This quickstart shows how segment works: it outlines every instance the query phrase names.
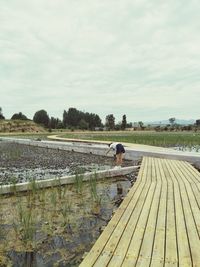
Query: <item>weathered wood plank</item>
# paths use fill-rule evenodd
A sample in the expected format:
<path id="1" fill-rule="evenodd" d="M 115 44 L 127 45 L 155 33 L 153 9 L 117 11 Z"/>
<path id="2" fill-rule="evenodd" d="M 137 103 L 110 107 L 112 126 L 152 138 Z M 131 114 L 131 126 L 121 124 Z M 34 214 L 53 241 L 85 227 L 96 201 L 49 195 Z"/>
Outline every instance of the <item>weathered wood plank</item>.
<path id="1" fill-rule="evenodd" d="M 167 267 L 174 266 L 178 266 L 178 262 L 177 241 L 176 231 L 175 210 L 174 189 L 173 181 L 170 177 L 170 174 L 168 170 L 164 160 L 162 160 L 162 166 L 167 182 L 167 193 L 166 214 L 166 222 L 165 251 L 165 262 L 164 266 Z"/>
<path id="2" fill-rule="evenodd" d="M 139 256 L 137 261 L 137 265 L 138 267 L 149 266 L 151 262 L 151 258 L 153 251 L 154 242 L 157 224 L 159 207 L 160 203 L 161 194 L 162 182 L 158 165 L 158 161 L 152 158 L 152 173 L 153 181 L 151 181 L 156 183 L 156 186 L 152 201 L 152 205 L 151 206 L 149 215 L 144 234 L 143 239 L 140 250 Z"/>
<path id="3" fill-rule="evenodd" d="M 130 219 L 123 232 L 123 234 L 114 252 L 110 262 L 109 261 L 109 266 L 117 267 L 121 265 L 126 255 L 132 237 L 135 231 L 135 228 L 141 212 L 142 208 L 144 204 L 150 187 L 151 181 L 151 179 L 146 179 L 145 187 L 137 200 L 134 199 L 132 200 L 136 202 L 135 207 L 133 204 L 134 210 L 134 212 L 132 212 Z M 148 171 L 147 174 L 147 178 L 149 178 L 148 175 Z"/>
<path id="4" fill-rule="evenodd" d="M 191 259 L 193 264 L 193 266 L 200 266 L 200 257 L 199 248 L 197 245 L 200 239 L 197 224 L 199 225 L 200 223 L 200 218 L 199 216 L 200 212 L 197 201 L 196 200 L 192 191 L 191 186 L 182 170 L 182 167 L 180 163 L 181 162 L 175 161 L 172 162 L 172 167 L 176 172 L 175 171 L 176 178 L 179 183 L 181 194 L 185 219 L 186 229 L 187 227 L 188 238 L 190 246 Z"/>
<path id="5" fill-rule="evenodd" d="M 121 266 L 126 267 L 133 266 L 140 267 L 145 267 L 149 266 L 153 267 L 190 266 L 200 266 L 200 253 L 198 252 L 200 245 L 200 174 L 187 162 L 181 161 L 144 157 L 138 177 L 137 181 L 126 197 L 102 234 L 81 264 L 80 267 L 106 267 L 117 267 Z"/>
<path id="6" fill-rule="evenodd" d="M 172 180 L 174 188 L 174 193 L 175 213 L 175 217 L 174 215 L 176 228 L 177 243 L 178 261 L 181 267 L 182 266 L 192 266 L 190 251 L 190 247 L 189 243 L 187 230 L 185 220 L 184 210 L 181 193 L 180 185 L 179 183 L 180 181 L 176 179 L 176 176 L 175 171 L 177 171 L 173 169 L 172 162 L 171 160 L 166 160 L 166 163 L 167 169 Z"/>
<path id="7" fill-rule="evenodd" d="M 132 189 L 133 190 L 130 190 L 128 194 L 109 223 L 92 248 L 83 261 L 80 265 L 80 267 L 84 267 L 93 266 L 102 252 L 109 239 L 112 235 L 113 232 L 120 220 L 126 210 L 128 205 L 131 201 L 134 195 L 138 190 L 140 191 L 143 187 L 146 181 L 146 176 L 147 166 L 146 162 L 147 158 L 145 158 L 142 162 L 137 181 Z"/>
<path id="8" fill-rule="evenodd" d="M 151 258 L 151 262 L 150 266 L 155 267 L 157 267 L 164 266 L 165 256 L 165 246 L 166 226 L 166 221 L 167 217 L 166 216 L 167 206 L 167 202 L 168 190 L 167 181 L 162 165 L 162 161 L 159 159 L 157 159 L 156 171 L 158 176 L 160 176 L 161 182 L 161 191 L 159 207 L 157 218 L 156 231 L 155 233 L 154 244 Z"/>
<path id="9" fill-rule="evenodd" d="M 126 256 L 122 265 L 127 267 L 136 265 L 139 255 L 145 232 L 146 226 L 147 225 L 150 212 L 152 206 L 153 198 L 156 189 L 155 170 L 153 170 L 152 165 L 152 158 L 150 159 L 151 165 L 150 164 L 151 171 L 152 183 L 151 183 L 149 191 L 142 209 L 141 212 L 136 228 L 126 255 Z"/>

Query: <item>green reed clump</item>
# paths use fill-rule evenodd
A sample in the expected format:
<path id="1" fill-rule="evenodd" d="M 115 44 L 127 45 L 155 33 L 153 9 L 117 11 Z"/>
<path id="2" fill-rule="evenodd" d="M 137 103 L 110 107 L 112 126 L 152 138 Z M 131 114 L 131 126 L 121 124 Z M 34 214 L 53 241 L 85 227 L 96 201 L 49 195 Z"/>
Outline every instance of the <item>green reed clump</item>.
<path id="1" fill-rule="evenodd" d="M 31 243 L 32 247 L 34 245 L 34 241 L 36 232 L 36 224 L 35 217 L 33 213 L 33 209 L 30 207 L 21 206 L 23 205 L 19 202 L 17 206 L 18 222 L 17 224 L 16 221 L 13 225 L 15 232 L 19 235 L 21 240 L 27 245 L 29 243 Z"/>
<path id="2" fill-rule="evenodd" d="M 15 195 L 17 194 L 17 187 L 16 186 L 17 182 L 17 178 L 13 176 L 14 177 L 10 177 L 10 182 L 11 180 L 10 187 L 10 192 Z"/>
<path id="3" fill-rule="evenodd" d="M 37 182 L 35 178 L 31 178 L 33 179 L 30 179 L 28 187 L 30 191 L 30 198 L 31 196 L 33 200 L 37 200 L 36 199 L 39 189 Z"/>
<path id="4" fill-rule="evenodd" d="M 70 224 L 70 221 L 69 216 L 71 208 L 69 210 L 69 205 L 66 203 L 65 203 L 62 208 L 61 211 L 61 213 L 63 217 L 63 221 L 62 225 L 63 227 Z"/>
<path id="5" fill-rule="evenodd" d="M 101 202 L 101 198 L 98 194 L 97 189 L 97 176 L 96 171 L 93 176 L 90 177 L 89 182 L 90 187 L 90 191 L 92 198 L 96 203 L 100 204 Z"/>
<path id="6" fill-rule="evenodd" d="M 50 194 L 50 200 L 54 210 L 56 210 L 57 204 L 57 194 L 56 189 L 55 191 L 53 187 Z"/>
<path id="7" fill-rule="evenodd" d="M 76 172 L 75 177 L 75 183 L 74 183 L 76 190 L 77 193 L 81 194 L 83 189 L 83 180 L 84 176 L 83 172 L 77 173 L 79 172 Z"/>
<path id="8" fill-rule="evenodd" d="M 56 187 L 59 200 L 60 200 L 64 199 L 66 191 L 67 188 L 65 188 L 67 187 L 62 185 L 60 177 L 57 179 L 55 179 L 55 185 Z"/>

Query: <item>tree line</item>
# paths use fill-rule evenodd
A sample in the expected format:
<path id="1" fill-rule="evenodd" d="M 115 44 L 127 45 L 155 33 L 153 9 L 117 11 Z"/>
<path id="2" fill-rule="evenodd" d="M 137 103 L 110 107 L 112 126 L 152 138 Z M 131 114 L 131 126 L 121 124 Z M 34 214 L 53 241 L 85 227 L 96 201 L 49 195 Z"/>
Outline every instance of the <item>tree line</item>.
<path id="1" fill-rule="evenodd" d="M 46 110 L 43 109 L 36 112 L 33 117 L 34 122 L 42 125 L 46 128 L 51 129 L 65 129 L 67 128 L 73 130 L 73 129 L 90 130 L 103 130 L 105 126 L 109 130 L 125 130 L 125 128 L 129 127 L 133 124 L 128 124 L 126 120 L 126 115 L 123 115 L 121 122 L 115 123 L 115 118 L 113 114 L 107 115 L 105 119 L 105 124 L 103 124 L 98 114 L 93 113 L 85 112 L 79 110 L 73 107 L 72 107 L 67 110 L 68 111 L 64 110 L 62 121 L 58 118 L 52 117 L 49 116 Z M 30 120 L 21 112 L 13 114 L 10 120 Z M 2 108 L 0 106 L 0 119 L 5 119 L 2 112 Z"/>
<path id="2" fill-rule="evenodd" d="M 85 112 L 79 110 L 73 107 L 72 107 L 67 110 L 68 111 L 64 110 L 62 120 L 58 119 L 60 118 L 50 117 L 46 111 L 42 109 L 36 112 L 33 117 L 34 122 L 42 125 L 50 130 L 53 129 L 65 129 L 67 128 L 73 130 L 77 129 L 86 130 L 104 130 L 102 129 L 111 130 L 124 130 L 128 128 L 131 128 L 135 130 L 148 130 L 153 128 L 149 125 L 144 127 L 144 123 L 141 121 L 133 123 L 129 123 L 128 124 L 125 113 L 122 117 L 122 121 L 116 123 L 115 118 L 113 114 L 108 114 L 105 119 L 105 123 L 103 124 L 98 114 L 93 113 Z M 170 124 L 161 127 L 160 125 L 154 126 L 153 129 L 157 131 L 166 131 L 187 130 L 193 130 L 193 125 L 183 126 L 176 124 L 176 119 L 173 117 L 168 119 Z M 30 120 L 21 112 L 13 114 L 10 120 Z M 0 106 L 0 120 L 5 119 L 4 115 Z M 200 119 L 197 119 L 194 126 L 198 128 L 200 127 Z"/>

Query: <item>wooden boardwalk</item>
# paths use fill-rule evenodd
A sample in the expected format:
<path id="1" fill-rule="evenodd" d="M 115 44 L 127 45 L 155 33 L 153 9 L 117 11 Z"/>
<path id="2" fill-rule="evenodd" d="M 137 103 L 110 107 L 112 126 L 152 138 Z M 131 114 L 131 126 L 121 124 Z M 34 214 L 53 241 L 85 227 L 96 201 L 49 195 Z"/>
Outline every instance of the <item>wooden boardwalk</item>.
<path id="1" fill-rule="evenodd" d="M 193 266 L 200 267 L 200 173 L 187 162 L 181 161 L 144 157 L 142 162 L 137 181 L 132 188 L 91 250 L 80 265 L 82 267 L 102 267 L 106 266 L 113 267 L 124 266 L 122 267 L 135 266 L 139 266 L 143 267 L 150 266 L 154 267 L 159 266 L 178 266 L 176 267 Z"/>

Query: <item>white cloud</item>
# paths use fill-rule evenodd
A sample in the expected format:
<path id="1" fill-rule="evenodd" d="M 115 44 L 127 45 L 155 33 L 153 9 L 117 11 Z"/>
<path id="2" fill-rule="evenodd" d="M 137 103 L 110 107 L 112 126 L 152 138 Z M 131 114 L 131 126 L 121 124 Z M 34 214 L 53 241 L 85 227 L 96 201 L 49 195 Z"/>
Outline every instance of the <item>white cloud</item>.
<path id="1" fill-rule="evenodd" d="M 104 119 L 107 113 L 113 113 L 119 120 L 123 114 L 127 114 L 128 120 L 159 120 L 170 116 L 190 118 L 198 118 L 200 101 L 198 97 L 200 82 L 199 74 L 200 70 L 200 40 L 199 29 L 200 25 L 199 16 L 200 3 L 196 0 L 186 1 L 171 0 L 167 1 L 127 0 L 84 0 L 56 0 L 16 0 L 10 1 L 2 0 L 0 4 L 0 83 L 1 99 L 0 104 L 6 117 L 10 117 L 13 113 L 21 111 L 31 118 L 39 108 L 44 108 L 52 116 L 62 117 L 63 110 L 73 106 L 86 111 L 96 112 Z"/>

